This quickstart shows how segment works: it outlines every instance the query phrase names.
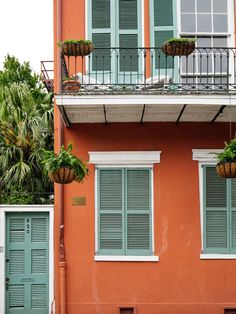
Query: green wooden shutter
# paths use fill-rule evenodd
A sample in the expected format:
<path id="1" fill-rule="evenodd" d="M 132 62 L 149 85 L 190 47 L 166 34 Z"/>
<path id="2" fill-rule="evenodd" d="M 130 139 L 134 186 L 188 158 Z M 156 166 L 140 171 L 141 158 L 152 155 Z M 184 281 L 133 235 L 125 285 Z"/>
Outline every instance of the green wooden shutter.
<path id="1" fill-rule="evenodd" d="M 150 0 L 150 25 L 151 47 L 156 47 L 160 48 L 165 41 L 169 38 L 176 36 L 176 12 L 175 2 L 172 0 Z M 158 74 L 166 74 L 163 70 L 169 69 L 173 69 L 174 65 L 173 58 L 167 57 L 159 50 L 154 51 L 153 70 L 154 74 L 159 70 Z M 173 73 L 169 71 L 168 73 L 172 75 Z"/>
<path id="2" fill-rule="evenodd" d="M 110 0 L 92 0 L 92 28 L 95 29 L 99 29 L 110 28 Z"/>
<path id="3" fill-rule="evenodd" d="M 127 233 L 126 235 L 127 241 L 126 245 L 127 255 L 151 255 L 151 195 L 150 170 L 145 169 L 139 170 L 133 169 L 135 170 L 126 170 L 126 185 L 127 183 L 126 192 L 126 229 Z"/>
<path id="4" fill-rule="evenodd" d="M 140 5 L 139 1 L 135 0 L 119 0 L 119 9 L 118 7 L 119 15 L 119 39 L 118 44 L 120 48 L 119 59 L 119 71 L 121 72 L 119 81 L 123 83 L 132 83 L 136 82 L 138 78 L 137 73 L 141 67 L 142 60 L 143 56 L 141 52 L 138 51 L 138 49 L 134 49 L 135 48 L 141 47 L 141 39 L 140 35 L 141 33 L 140 18 L 141 14 Z M 132 47 L 133 49 L 127 49 Z M 127 75 L 124 74 L 127 73 Z"/>
<path id="5" fill-rule="evenodd" d="M 231 204 L 230 225 L 230 249 L 232 253 L 236 253 L 236 179 L 231 179 Z"/>
<path id="6" fill-rule="evenodd" d="M 218 176 L 215 169 L 215 166 L 205 166 L 204 169 L 204 251 L 208 253 L 225 253 L 229 252 L 228 221 L 229 220 L 227 207 L 228 205 L 227 196 L 227 180 Z"/>
<path id="7" fill-rule="evenodd" d="M 104 83 L 104 81 L 101 82 L 101 78 L 105 79 L 104 78 L 104 71 L 111 71 L 111 53 L 110 49 L 111 45 L 111 0 L 91 0 L 88 2 L 89 22 L 89 28 L 88 26 L 89 33 L 89 37 L 94 44 L 95 48 L 105 48 L 93 51 L 91 60 L 92 62 L 92 71 L 103 71 L 103 76 L 99 75 L 95 78 L 102 83 Z"/>
<path id="8" fill-rule="evenodd" d="M 123 254 L 123 170 L 113 170 L 99 170 L 98 173 L 99 197 L 99 253 L 104 254 Z"/>

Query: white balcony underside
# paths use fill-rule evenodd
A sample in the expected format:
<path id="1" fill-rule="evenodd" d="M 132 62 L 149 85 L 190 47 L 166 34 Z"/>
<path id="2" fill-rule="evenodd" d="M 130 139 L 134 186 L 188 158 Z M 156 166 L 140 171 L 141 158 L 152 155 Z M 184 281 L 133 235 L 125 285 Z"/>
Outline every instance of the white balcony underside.
<path id="1" fill-rule="evenodd" d="M 214 122 L 236 122 L 236 95 L 149 95 L 97 95 L 89 96 L 57 95 L 55 97 L 57 105 L 63 109 L 64 115 L 70 123 L 87 123 L 140 122 L 176 122 L 179 118 L 179 122 L 211 122 L 218 113 L 219 113 Z M 223 106 L 226 106 L 221 114 L 219 111 Z"/>

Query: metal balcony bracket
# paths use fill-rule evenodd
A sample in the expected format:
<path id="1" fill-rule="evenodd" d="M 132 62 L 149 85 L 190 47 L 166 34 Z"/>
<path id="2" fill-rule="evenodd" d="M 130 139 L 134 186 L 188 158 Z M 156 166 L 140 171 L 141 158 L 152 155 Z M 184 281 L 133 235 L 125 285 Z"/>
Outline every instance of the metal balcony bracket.
<path id="1" fill-rule="evenodd" d="M 219 110 L 214 117 L 210 122 L 210 123 L 214 123 L 218 116 L 222 113 L 223 113 L 224 109 L 225 109 L 226 105 L 222 105 Z"/>
<path id="2" fill-rule="evenodd" d="M 146 105 L 144 103 L 143 107 L 142 112 L 140 123 L 141 124 L 143 124 L 143 120 L 145 112 Z"/>
<path id="3" fill-rule="evenodd" d="M 64 108 L 64 106 L 58 106 L 59 109 L 64 123 L 66 127 L 70 127 L 71 126 L 71 122 L 69 121 L 68 117 Z"/>
<path id="4" fill-rule="evenodd" d="M 187 105 L 186 103 L 184 106 L 183 104 L 183 106 L 176 121 L 176 125 L 180 122 L 181 116 L 182 116 Z"/>
<path id="5" fill-rule="evenodd" d="M 105 105 L 103 105 L 103 109 L 104 115 L 105 124 L 108 124 L 106 113 L 106 109 Z"/>

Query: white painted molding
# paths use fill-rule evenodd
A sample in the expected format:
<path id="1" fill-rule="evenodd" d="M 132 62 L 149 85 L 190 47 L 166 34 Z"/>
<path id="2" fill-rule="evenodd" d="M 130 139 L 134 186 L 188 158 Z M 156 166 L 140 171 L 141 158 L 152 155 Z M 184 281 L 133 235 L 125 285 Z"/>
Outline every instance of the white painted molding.
<path id="1" fill-rule="evenodd" d="M 123 165 L 140 166 L 149 166 L 154 164 L 155 163 L 160 163 L 160 157 L 161 151 L 115 151 L 111 152 L 89 152 L 89 163 L 92 163 L 99 166 L 104 166 L 115 165 L 119 166 Z"/>
<path id="2" fill-rule="evenodd" d="M 223 151 L 223 149 L 192 149 L 192 159 L 201 162 L 205 162 L 205 163 L 209 162 L 216 163 L 217 161 L 217 157 L 216 159 L 215 153 L 219 153 Z"/>
<path id="3" fill-rule="evenodd" d="M 94 256 L 94 260 L 97 261 L 110 261 L 127 262 L 159 262 L 159 256 Z"/>
<path id="4" fill-rule="evenodd" d="M 204 260 L 208 259 L 212 260 L 215 259 L 213 260 L 218 259 L 236 259 L 236 254 L 200 254 L 200 259 Z"/>

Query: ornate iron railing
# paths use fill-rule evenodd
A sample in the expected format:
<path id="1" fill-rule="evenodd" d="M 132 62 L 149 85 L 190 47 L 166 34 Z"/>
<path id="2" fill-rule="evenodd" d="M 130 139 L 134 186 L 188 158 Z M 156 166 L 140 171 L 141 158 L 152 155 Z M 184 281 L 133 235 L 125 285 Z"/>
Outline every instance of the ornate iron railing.
<path id="1" fill-rule="evenodd" d="M 196 48 L 194 52 L 188 56 L 167 56 L 162 52 L 161 48 L 95 48 L 91 54 L 85 57 L 77 56 L 61 56 L 62 64 L 61 93 L 78 94 L 104 94 L 111 93 L 115 94 L 126 93 L 130 94 L 134 93 L 141 94 L 151 93 L 155 94 L 170 93 L 236 93 L 236 48 Z"/>

